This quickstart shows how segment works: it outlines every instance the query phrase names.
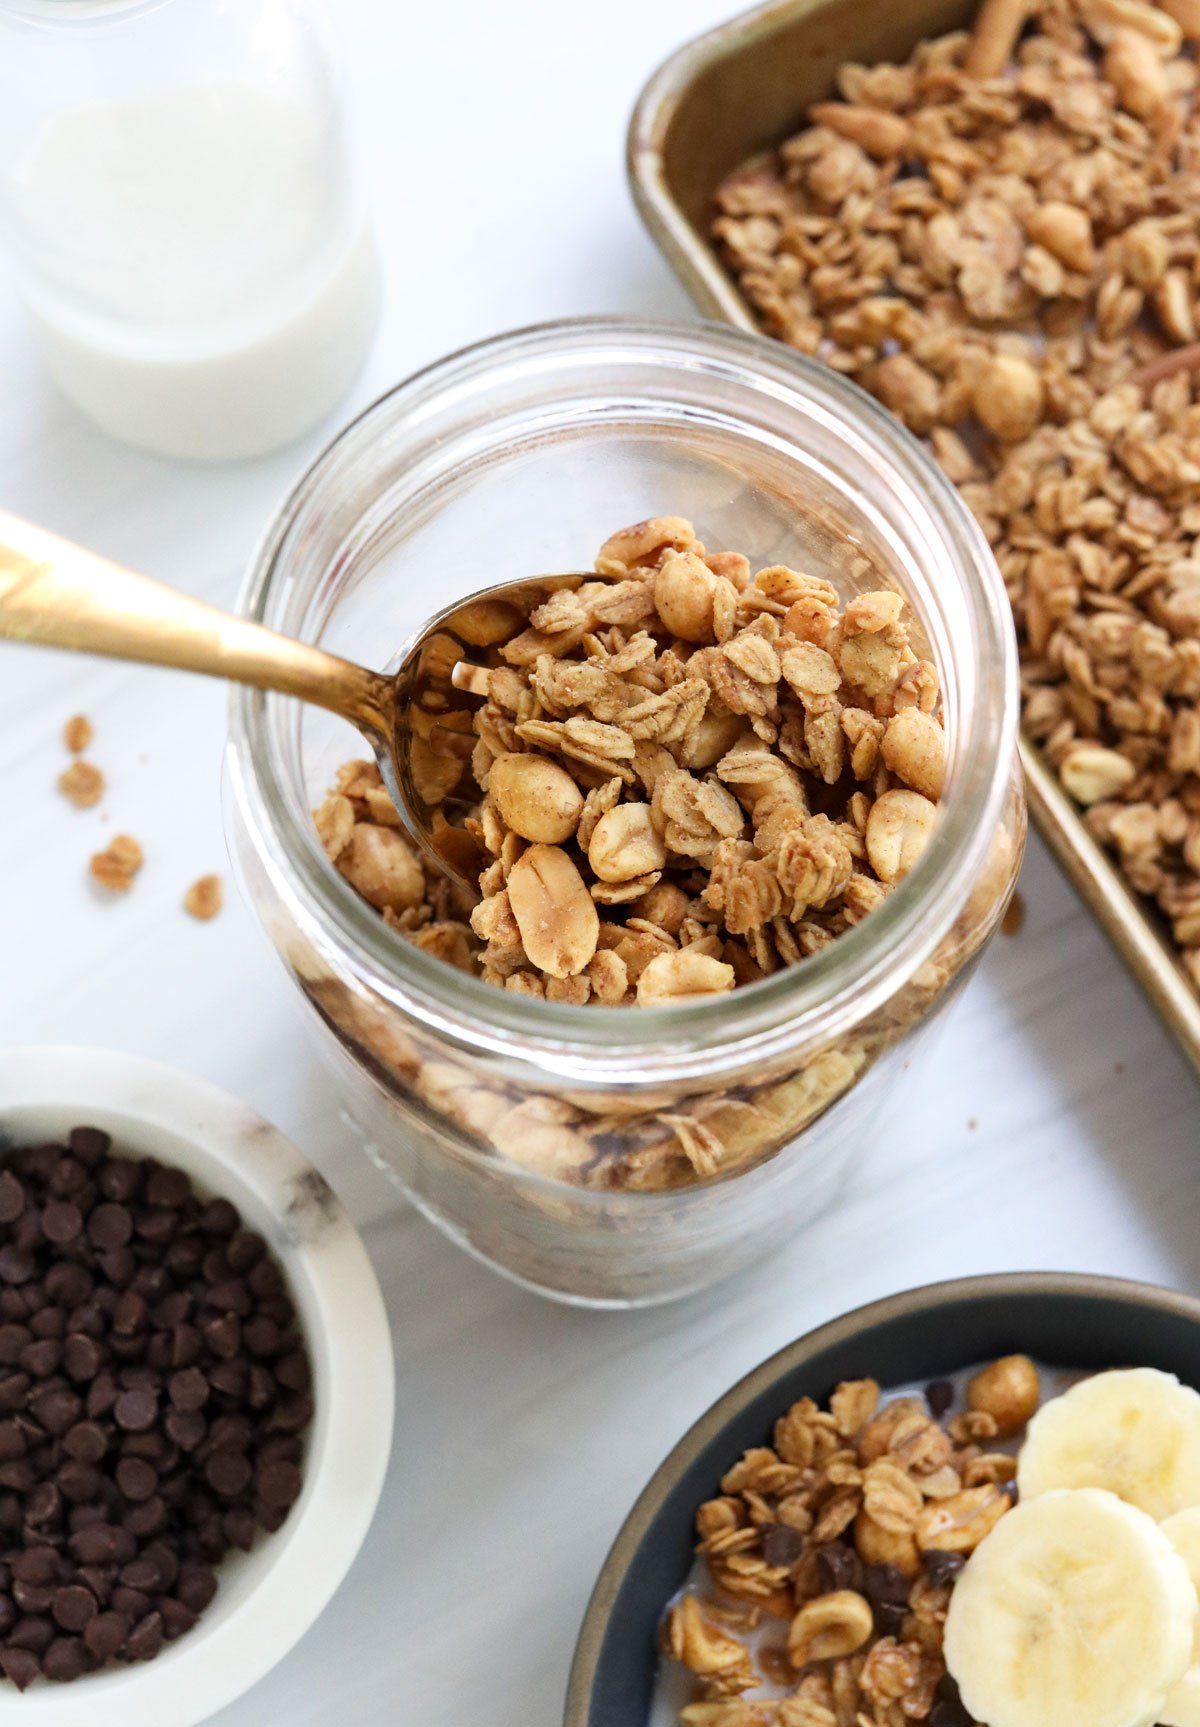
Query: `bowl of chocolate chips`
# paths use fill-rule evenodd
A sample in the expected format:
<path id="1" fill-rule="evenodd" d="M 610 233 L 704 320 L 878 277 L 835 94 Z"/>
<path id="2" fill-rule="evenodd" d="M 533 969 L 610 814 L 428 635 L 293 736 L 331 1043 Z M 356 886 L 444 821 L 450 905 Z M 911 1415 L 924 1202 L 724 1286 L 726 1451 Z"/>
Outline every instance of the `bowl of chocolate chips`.
<path id="1" fill-rule="evenodd" d="M 0 1051 L 0 1717 L 75 1727 L 192 1727 L 251 1687 L 297 1643 L 337 1588 L 363 1541 L 377 1502 L 391 1445 L 393 1355 L 382 1297 L 360 1238 L 327 1183 L 286 1138 L 243 1105 L 202 1083 L 140 1059 L 87 1049 Z"/>

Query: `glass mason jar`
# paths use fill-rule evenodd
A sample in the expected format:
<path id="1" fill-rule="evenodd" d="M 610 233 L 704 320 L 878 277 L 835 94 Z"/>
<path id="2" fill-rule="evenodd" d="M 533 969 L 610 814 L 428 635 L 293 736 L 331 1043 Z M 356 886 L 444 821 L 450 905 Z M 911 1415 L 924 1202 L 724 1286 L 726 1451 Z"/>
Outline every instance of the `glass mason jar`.
<path id="1" fill-rule="evenodd" d="M 756 1260 L 818 1214 L 867 1140 L 919 1033 L 961 982 L 999 921 L 1014 884 L 1025 832 L 1016 756 L 1016 651 L 1005 589 L 981 533 L 950 485 L 895 419 L 835 373 L 757 338 L 709 325 L 661 326 L 615 320 L 561 323 L 505 336 L 450 357 L 399 386 L 349 427 L 303 477 L 267 533 L 244 591 L 247 612 L 270 625 L 373 665 L 389 661 L 429 614 L 484 585 L 584 567 L 615 528 L 655 514 L 688 515 L 709 548 L 745 551 L 754 566 L 780 562 L 831 580 L 845 595 L 886 584 L 906 595 L 922 648 L 940 669 L 949 764 L 940 821 L 921 863 L 876 911 L 813 957 L 731 994 L 666 1008 L 570 1006 L 509 993 L 464 974 L 397 935 L 326 861 L 310 815 L 342 762 L 365 751 L 340 722 L 277 696 L 235 691 L 227 778 L 229 831 L 246 889 L 285 964 L 321 1022 L 345 1110 L 370 1155 L 432 1220 L 475 1255 L 528 1286 L 565 1300 L 616 1307 L 679 1297 Z"/>
<path id="2" fill-rule="evenodd" d="M 347 387 L 365 357 L 375 326 L 378 296 L 376 258 L 351 160 L 323 17 L 317 0 L 0 0 L 0 223 L 50 369 L 64 393 L 108 433 L 166 456 L 205 460 L 252 456 L 296 437 L 324 415 Z"/>

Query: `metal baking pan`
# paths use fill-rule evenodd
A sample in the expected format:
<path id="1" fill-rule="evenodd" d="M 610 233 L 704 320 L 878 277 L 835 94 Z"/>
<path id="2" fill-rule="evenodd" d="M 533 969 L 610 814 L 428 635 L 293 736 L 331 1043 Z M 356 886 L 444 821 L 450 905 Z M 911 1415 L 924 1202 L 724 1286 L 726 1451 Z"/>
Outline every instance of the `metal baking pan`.
<path id="1" fill-rule="evenodd" d="M 920 40 L 970 24 L 977 0 L 777 0 L 730 21 L 683 47 L 652 77 L 636 105 L 628 137 L 628 171 L 635 201 L 652 236 L 703 311 L 749 331 L 758 331 L 757 321 L 708 239 L 715 191 L 726 175 L 803 127 L 808 106 L 833 94 L 837 68 L 846 61 L 904 60 Z M 1185 976 L 1156 911 L 1136 897 L 1090 834 L 1039 751 L 1026 739 L 1021 747 L 1031 813 L 1039 832 L 1195 1068 L 1200 1072 L 1200 998 Z"/>

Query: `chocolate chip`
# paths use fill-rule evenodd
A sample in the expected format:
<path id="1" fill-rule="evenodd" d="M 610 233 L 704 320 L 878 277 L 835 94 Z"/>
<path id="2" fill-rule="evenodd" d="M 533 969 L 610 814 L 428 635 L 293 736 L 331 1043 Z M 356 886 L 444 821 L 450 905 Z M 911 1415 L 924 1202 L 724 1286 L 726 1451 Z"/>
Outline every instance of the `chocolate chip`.
<path id="1" fill-rule="evenodd" d="M 84 1642 L 96 1661 L 103 1664 L 116 1656 L 125 1643 L 131 1628 L 131 1622 L 128 1616 L 116 1611 L 103 1611 L 87 1623 L 83 1633 Z"/>
<path id="2" fill-rule="evenodd" d="M 133 1218 L 126 1206 L 119 1203 L 102 1203 L 91 1212 L 87 1225 L 87 1233 L 90 1241 L 99 1251 L 109 1252 L 125 1246 L 131 1239 L 133 1232 Z"/>
<path id="3" fill-rule="evenodd" d="M 274 1370 L 275 1377 L 279 1384 L 286 1389 L 296 1392 L 307 1392 L 311 1385 L 311 1372 L 306 1355 L 300 1350 L 293 1350 L 275 1363 Z"/>
<path id="4" fill-rule="evenodd" d="M 32 1584 L 18 1579 L 13 1582 L 12 1593 L 15 1604 L 22 1613 L 29 1615 L 43 1615 L 49 1610 L 54 1592 L 51 1586 Z"/>
<path id="5" fill-rule="evenodd" d="M 56 1630 L 52 1620 L 43 1614 L 22 1616 L 9 1633 L 10 1646 L 33 1652 L 37 1657 L 42 1655 L 54 1639 Z"/>
<path id="6" fill-rule="evenodd" d="M 0 1174 L 0 1224 L 10 1224 L 22 1215 L 26 1202 L 26 1194 L 21 1182 L 11 1170 L 5 1169 Z"/>
<path id="7" fill-rule="evenodd" d="M 300 1487 L 299 1472 L 289 1463 L 277 1461 L 259 1468 L 256 1481 L 258 1494 L 266 1504 L 280 1506 L 290 1505 L 298 1495 Z M 805 1539 L 801 1532 L 788 1525 L 776 1523 L 765 1526 L 762 1535 L 762 1550 L 765 1561 L 771 1567 L 790 1568 L 799 1560 L 805 1550 Z"/>
<path id="8" fill-rule="evenodd" d="M 103 1564 L 112 1562 L 116 1555 L 118 1543 L 118 1531 L 109 1523 L 99 1523 L 77 1531 L 70 1539 L 69 1546 L 75 1557 L 83 1564 Z"/>
<path id="9" fill-rule="evenodd" d="M 244 1492 L 252 1478 L 252 1466 L 244 1453 L 237 1451 L 217 1450 L 209 1457 L 205 1466 L 205 1477 L 214 1491 L 223 1498 L 232 1498 Z"/>
<path id="10" fill-rule="evenodd" d="M 163 1623 L 161 1615 L 157 1612 L 152 1612 L 135 1625 L 127 1640 L 124 1653 L 131 1660 L 149 1660 L 159 1653 L 163 1639 Z"/>
<path id="11" fill-rule="evenodd" d="M 209 1383 L 203 1372 L 193 1366 L 173 1373 L 168 1384 L 168 1397 L 173 1408 L 184 1413 L 189 1413 L 202 1409 L 209 1397 Z"/>
<path id="12" fill-rule="evenodd" d="M 10 1569 L 13 1577 L 31 1584 L 43 1586 L 57 1581 L 60 1574 L 60 1563 L 57 1553 L 50 1547 L 34 1546 L 14 1555 L 10 1562 Z"/>
<path id="13" fill-rule="evenodd" d="M 123 1567 L 119 1575 L 123 1586 L 152 1595 L 162 1588 L 162 1580 L 157 1565 L 151 1560 L 142 1557 Z"/>
<path id="14" fill-rule="evenodd" d="M 207 1431 L 207 1423 L 200 1413 L 186 1413 L 171 1409 L 166 1415 L 164 1424 L 166 1432 L 171 1441 L 186 1453 L 196 1449 L 205 1438 Z"/>
<path id="15" fill-rule="evenodd" d="M 191 1195 L 191 1183 L 187 1174 L 176 1168 L 159 1166 L 150 1170 L 145 1185 L 145 1199 L 151 1207 L 180 1208 Z"/>
<path id="16" fill-rule="evenodd" d="M 78 1206 L 69 1199 L 53 1199 L 45 1206 L 41 1214 L 41 1228 L 46 1240 L 56 1245 L 66 1245 L 77 1239 L 83 1230 L 83 1216 Z"/>
<path id="17" fill-rule="evenodd" d="M 164 1635 L 167 1640 L 173 1640 L 195 1626 L 199 1615 L 182 1602 L 174 1597 L 166 1596 L 160 1601 L 158 1610 L 162 1618 Z"/>
<path id="18" fill-rule="evenodd" d="M 931 1414 L 935 1420 L 940 1420 L 952 1407 L 955 1401 L 955 1388 L 951 1380 L 935 1380 L 927 1385 L 925 1391 L 925 1398 Z"/>
<path id="19" fill-rule="evenodd" d="M 46 1379 L 56 1372 L 61 1364 L 63 1350 L 60 1342 L 52 1338 L 41 1338 L 30 1343 L 21 1351 L 20 1366 L 35 1378 Z"/>
<path id="20" fill-rule="evenodd" d="M 73 1637 L 60 1637 L 51 1642 L 42 1659 L 42 1669 L 46 1678 L 62 1682 L 74 1681 L 85 1672 L 87 1664 L 85 1647 L 80 1639 Z"/>
<path id="21" fill-rule="evenodd" d="M 153 1427 L 158 1411 L 157 1398 L 149 1388 L 135 1388 L 124 1392 L 118 1396 L 113 1407 L 113 1415 L 118 1426 L 128 1432 L 143 1432 Z"/>
<path id="22" fill-rule="evenodd" d="M 128 1501 L 136 1503 L 149 1499 L 158 1488 L 158 1473 L 150 1462 L 136 1457 L 123 1457 L 116 1466 L 115 1477 L 117 1486 Z"/>
<path id="23" fill-rule="evenodd" d="M 26 1324 L 10 1322 L 0 1326 L 0 1364 L 13 1366 L 19 1362 L 21 1354 L 33 1340 L 32 1331 Z"/>
<path id="24" fill-rule="evenodd" d="M 11 1646 L 0 1650 L 0 1667 L 8 1679 L 22 1692 L 40 1675 L 40 1665 L 37 1655 L 27 1649 Z"/>
<path id="25" fill-rule="evenodd" d="M 28 1281 L 35 1273 L 35 1264 L 31 1253 L 23 1250 L 14 1243 L 9 1243 L 0 1248 L 0 1280 L 10 1285 L 19 1285 Z"/>
<path id="26" fill-rule="evenodd" d="M 872 1608 L 874 1623 L 877 1632 L 882 1636 L 897 1636 L 900 1632 L 907 1613 L 907 1608 L 900 1604 L 884 1602 L 876 1602 Z"/>
<path id="27" fill-rule="evenodd" d="M 973 1718 L 959 1700 L 942 1699 L 935 1703 L 929 1717 L 930 1727 L 975 1727 Z"/>
<path id="28" fill-rule="evenodd" d="M 926 1549 L 922 1554 L 922 1565 L 926 1575 L 935 1586 L 942 1586 L 954 1581 L 966 1563 L 965 1555 L 952 1551 L 936 1549 Z"/>
<path id="29" fill-rule="evenodd" d="M 909 1582 L 896 1566 L 888 1564 L 871 1564 L 864 1567 L 863 1590 L 872 1605 L 894 1605 L 905 1606 L 908 1600 Z"/>
<path id="30" fill-rule="evenodd" d="M 113 1312 L 112 1327 L 115 1333 L 126 1336 L 142 1331 L 148 1323 L 149 1315 L 146 1301 L 143 1296 L 128 1288 L 121 1296 Z"/>
<path id="31" fill-rule="evenodd" d="M 90 1168 L 102 1161 L 107 1155 L 111 1145 L 111 1137 L 102 1130 L 92 1127 L 83 1126 L 72 1129 L 68 1137 L 68 1144 L 73 1154 L 84 1164 Z"/>
<path id="32" fill-rule="evenodd" d="M 105 1482 L 103 1474 L 94 1466 L 69 1458 L 60 1468 L 56 1479 L 58 1488 L 64 1499 L 73 1505 L 85 1504 L 95 1499 L 104 1490 Z"/>
<path id="33" fill-rule="evenodd" d="M 31 1411 L 48 1433 L 61 1436 L 78 1420 L 82 1411 L 81 1399 L 76 1394 L 62 1385 L 36 1392 L 30 1400 Z"/>
<path id="34" fill-rule="evenodd" d="M 120 1205 L 129 1205 L 141 1192 L 144 1180 L 144 1166 L 139 1161 L 122 1157 L 113 1157 L 103 1163 L 98 1172 L 98 1184 L 106 1199 Z"/>
<path id="35" fill-rule="evenodd" d="M 63 1629 L 72 1632 L 81 1632 L 98 1612 L 96 1599 L 90 1590 L 79 1583 L 60 1587 L 53 1596 L 52 1607 L 53 1617 Z"/>
<path id="36" fill-rule="evenodd" d="M 139 1539 L 159 1534 L 168 1526 L 169 1518 L 165 1502 L 160 1496 L 156 1495 L 129 1508 L 123 1520 L 125 1529 Z"/>
<path id="37" fill-rule="evenodd" d="M 86 1420 L 77 1423 L 65 1432 L 62 1445 L 70 1457 L 81 1463 L 88 1464 L 98 1463 L 107 1453 L 108 1442 L 104 1429 L 95 1420 Z"/>
<path id="38" fill-rule="evenodd" d="M 210 1604 L 216 1593 L 217 1583 L 215 1572 L 207 1565 L 185 1564 L 181 1566 L 179 1577 L 175 1592 L 180 1600 L 198 1614 Z"/>

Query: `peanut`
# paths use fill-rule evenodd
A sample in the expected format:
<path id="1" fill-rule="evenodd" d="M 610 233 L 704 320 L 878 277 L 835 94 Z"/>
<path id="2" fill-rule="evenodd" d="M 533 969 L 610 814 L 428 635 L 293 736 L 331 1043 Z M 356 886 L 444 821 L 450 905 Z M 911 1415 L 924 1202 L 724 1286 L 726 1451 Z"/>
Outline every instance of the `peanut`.
<path id="1" fill-rule="evenodd" d="M 1086 806 L 1116 796 L 1130 784 L 1135 776 L 1135 768 L 1130 760 L 1116 751 L 1096 745 L 1081 743 L 1072 746 L 1059 764 L 1059 776 L 1066 790 L 1080 803 Z"/>
<path id="2" fill-rule="evenodd" d="M 945 734 L 937 721 L 917 707 L 900 710 L 890 719 L 884 732 L 881 747 L 885 765 L 909 786 L 931 800 L 939 800 L 943 787 L 945 764 Z"/>
<path id="3" fill-rule="evenodd" d="M 937 821 L 936 805 L 914 790 L 894 789 L 886 792 L 875 802 L 868 817 L 865 836 L 868 858 L 879 879 L 888 884 L 896 883 L 909 873 L 919 860 L 931 838 Z"/>
<path id="4" fill-rule="evenodd" d="M 668 1005 L 687 1000 L 700 999 L 732 989 L 735 979 L 733 967 L 712 957 L 686 949 L 661 954 L 652 959 L 642 972 L 637 983 L 638 1004 L 651 1006 Z"/>
<path id="5" fill-rule="evenodd" d="M 336 858 L 336 867 L 354 889 L 378 910 L 402 911 L 420 904 L 425 892 L 424 874 L 409 842 L 393 828 L 357 822 L 348 842 Z"/>
<path id="6" fill-rule="evenodd" d="M 966 1398 L 968 1409 L 991 1415 L 996 1424 L 997 1436 L 1004 1438 L 1012 1437 L 1023 1429 L 1040 1405 L 1040 1390 L 1037 1370 L 1028 1356 L 1017 1354 L 1000 1358 L 973 1376 L 968 1385 Z"/>
<path id="7" fill-rule="evenodd" d="M 1104 75 L 1115 88 L 1122 106 L 1139 119 L 1147 119 L 1159 110 L 1170 93 L 1163 64 L 1152 40 L 1139 30 L 1123 27 L 1114 31 L 1106 49 L 1103 65 Z"/>
<path id="8" fill-rule="evenodd" d="M 1006 442 L 1018 441 L 1028 435 L 1041 418 L 1044 401 L 1044 392 L 1041 375 L 1032 364 L 1016 355 L 1001 353 L 993 356 L 981 369 L 973 390 L 973 406 L 980 421 L 1000 439 Z"/>
<path id="9" fill-rule="evenodd" d="M 507 826 L 526 839 L 547 844 L 557 844 L 570 838 L 575 831 L 583 808 L 584 798 L 576 783 L 562 766 L 538 755 L 522 753 L 507 753 L 494 760 L 488 774 L 487 790 Z"/>
<path id="10" fill-rule="evenodd" d="M 555 846 L 534 843 L 518 860 L 508 875 L 508 898 L 527 957 L 534 966 L 552 977 L 563 978 L 581 973 L 596 951 L 599 935 L 599 915 L 579 871 L 567 853 Z"/>
<path id="11" fill-rule="evenodd" d="M 666 847 L 652 821 L 650 805 L 645 803 L 624 803 L 603 814 L 592 832 L 587 851 L 588 860 L 598 880 L 609 883 L 622 883 L 660 869 L 666 862 Z"/>
<path id="12" fill-rule="evenodd" d="M 716 579 L 700 557 L 690 551 L 667 553 L 656 575 L 654 586 L 654 602 L 662 622 L 681 640 L 696 643 L 710 641 L 713 631 L 713 613 Z"/>

